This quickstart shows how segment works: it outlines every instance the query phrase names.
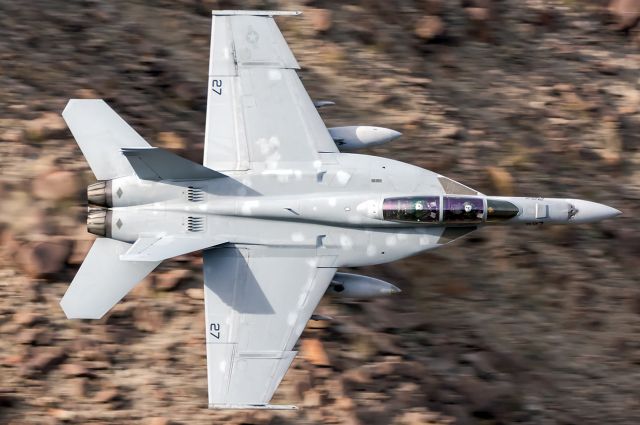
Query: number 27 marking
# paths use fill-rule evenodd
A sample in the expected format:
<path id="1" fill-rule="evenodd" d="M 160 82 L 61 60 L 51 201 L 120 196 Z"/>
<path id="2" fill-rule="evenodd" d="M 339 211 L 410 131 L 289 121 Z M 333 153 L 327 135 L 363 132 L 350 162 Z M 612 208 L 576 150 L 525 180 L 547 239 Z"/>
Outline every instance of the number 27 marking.
<path id="1" fill-rule="evenodd" d="M 213 78 L 211 85 L 212 91 L 218 95 L 222 95 L 222 88 L 223 84 L 222 80 L 214 79 Z"/>
<path id="2" fill-rule="evenodd" d="M 210 335 L 217 339 L 220 339 L 220 324 L 218 323 L 211 323 L 209 327 L 209 331 Z"/>

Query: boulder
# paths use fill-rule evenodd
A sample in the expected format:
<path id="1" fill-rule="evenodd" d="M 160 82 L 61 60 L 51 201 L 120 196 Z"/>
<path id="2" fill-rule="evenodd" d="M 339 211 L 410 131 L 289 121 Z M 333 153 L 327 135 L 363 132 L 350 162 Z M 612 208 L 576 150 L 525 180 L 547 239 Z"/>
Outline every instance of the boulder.
<path id="1" fill-rule="evenodd" d="M 39 118 L 25 122 L 25 135 L 31 140 L 37 141 L 47 139 L 56 139 L 67 138 L 70 134 L 67 128 L 66 124 L 61 115 L 51 112 L 46 112 Z"/>
<path id="2" fill-rule="evenodd" d="M 478 7 L 469 7 L 464 9 L 469 19 L 476 22 L 484 22 L 489 20 L 490 16 L 490 10 L 486 8 Z"/>
<path id="3" fill-rule="evenodd" d="M 133 323 L 135 328 L 144 332 L 154 332 L 161 328 L 165 323 L 163 312 L 156 308 L 154 309 L 148 308 L 143 305 L 133 310 Z"/>
<path id="4" fill-rule="evenodd" d="M 89 383 L 88 378 L 82 377 L 77 378 L 72 378 L 68 380 L 67 390 L 71 396 L 82 399 L 86 398 L 89 387 Z"/>
<path id="5" fill-rule="evenodd" d="M 449 124 L 444 126 L 437 132 L 436 136 L 440 138 L 453 139 L 459 139 L 463 137 L 464 131 L 462 128 L 454 124 Z"/>
<path id="6" fill-rule="evenodd" d="M 330 30 L 332 26 L 332 12 L 331 10 L 316 8 L 312 8 L 305 11 L 305 15 L 307 16 L 314 31 L 318 33 L 322 33 L 326 32 Z"/>
<path id="7" fill-rule="evenodd" d="M 66 353 L 62 347 L 44 347 L 37 350 L 33 356 L 22 365 L 21 369 L 22 375 L 30 377 L 38 377 L 48 372 L 56 367 L 66 359 Z"/>
<path id="8" fill-rule="evenodd" d="M 22 329 L 16 336 L 16 342 L 27 345 L 43 346 L 50 345 L 52 340 L 51 333 L 46 331 L 42 329 L 30 328 Z"/>
<path id="9" fill-rule="evenodd" d="M 450 423 L 454 421 L 450 418 L 444 418 L 442 415 L 429 411 L 425 408 L 414 408 L 403 412 L 393 420 L 393 425 L 436 425 Z"/>
<path id="10" fill-rule="evenodd" d="M 60 240 L 34 242 L 30 242 L 25 244 L 20 247 L 16 256 L 16 262 L 26 275 L 33 278 L 41 278 L 50 277 L 59 273 L 64 269 L 72 251 L 72 241 L 59 239 Z"/>
<path id="11" fill-rule="evenodd" d="M 170 291 L 174 289 L 181 283 L 188 279 L 191 273 L 188 269 L 172 269 L 168 271 L 157 275 L 155 281 L 155 288 L 161 291 Z"/>
<path id="12" fill-rule="evenodd" d="M 311 390 L 306 391 L 304 395 L 303 403 L 302 403 L 304 407 L 318 407 L 322 405 L 322 396 L 320 392 L 313 389 L 309 389 Z"/>
<path id="13" fill-rule="evenodd" d="M 4 142 L 14 143 L 18 143 L 22 141 L 23 137 L 23 132 L 17 129 L 9 129 L 0 134 L 0 140 Z"/>
<path id="14" fill-rule="evenodd" d="M 63 365 L 61 369 L 64 375 L 71 377 L 88 377 L 93 375 L 87 368 L 77 363 L 68 363 Z"/>
<path id="15" fill-rule="evenodd" d="M 185 291 L 186 296 L 194 300 L 203 300 L 204 298 L 204 289 L 200 288 L 190 288 Z"/>
<path id="16" fill-rule="evenodd" d="M 640 0 L 611 0 L 608 7 L 609 12 L 616 21 L 616 29 L 619 30 L 624 31 L 634 28 L 640 21 Z"/>
<path id="17" fill-rule="evenodd" d="M 32 194 L 39 199 L 57 201 L 76 198 L 80 192 L 81 187 L 78 176 L 74 172 L 63 170 L 56 170 L 39 175 L 32 181 Z"/>
<path id="18" fill-rule="evenodd" d="M 421 11 L 427 14 L 432 15 L 437 15 L 443 12 L 444 0 L 423 0 L 416 5 L 420 7 Z"/>
<path id="19" fill-rule="evenodd" d="M 469 7 L 465 7 L 464 10 L 469 23 L 469 32 L 472 37 L 484 42 L 491 41 L 492 37 L 491 24 L 492 17 L 491 8 L 491 1 L 474 1 Z"/>
<path id="20" fill-rule="evenodd" d="M 89 234 L 83 234 L 81 238 L 76 239 L 73 243 L 73 247 L 72 252 L 68 260 L 69 264 L 75 265 L 79 265 L 83 262 L 91 248 L 96 238 Z"/>
<path id="21" fill-rule="evenodd" d="M 183 138 L 173 132 L 160 132 L 157 137 L 157 141 L 159 146 L 163 148 L 168 149 L 180 151 L 184 150 L 187 146 Z"/>
<path id="22" fill-rule="evenodd" d="M 146 424 L 149 425 L 169 425 L 172 423 L 169 419 L 162 417 L 152 417 L 147 420 Z"/>
<path id="23" fill-rule="evenodd" d="M 57 408 L 53 408 L 48 410 L 49 415 L 59 421 L 64 422 L 68 422 L 74 420 L 76 416 L 74 412 L 67 410 Z"/>
<path id="24" fill-rule="evenodd" d="M 482 415 L 491 416 L 497 418 L 506 413 L 518 410 L 520 407 L 520 403 L 517 393 L 509 383 L 505 382 L 489 382 L 481 380 L 472 376 L 463 376 L 457 383 L 459 393 L 465 396 L 472 412 L 478 415 Z"/>
<path id="25" fill-rule="evenodd" d="M 616 117 L 612 116 L 606 116 L 602 121 L 600 133 L 604 147 L 599 151 L 599 155 L 606 164 L 614 166 L 619 165 L 619 164 L 623 158 L 622 153 L 622 149 L 623 145 L 619 130 L 619 125 Z"/>
<path id="26" fill-rule="evenodd" d="M 11 407 L 16 404 L 18 400 L 15 395 L 18 391 L 14 388 L 0 387 L 0 407 Z"/>
<path id="27" fill-rule="evenodd" d="M 316 366 L 330 366 L 329 358 L 324 348 L 322 341 L 318 339 L 314 338 L 307 338 L 302 341 L 300 350 L 303 358 L 304 358 L 310 363 Z"/>
<path id="28" fill-rule="evenodd" d="M 13 322 L 20 326 L 27 327 L 31 327 L 39 321 L 40 317 L 31 311 L 26 310 L 22 310 L 15 313 L 13 317 Z"/>
<path id="29" fill-rule="evenodd" d="M 444 35 L 445 29 L 444 23 L 440 17 L 436 16 L 425 16 L 420 18 L 416 24 L 414 32 L 416 36 L 425 41 L 430 41 L 435 39 L 440 36 Z"/>
<path id="30" fill-rule="evenodd" d="M 97 403 L 108 403 L 117 399 L 119 396 L 118 390 L 114 388 L 107 388 L 109 389 L 104 389 L 96 393 L 93 398 L 93 401 Z"/>
<path id="31" fill-rule="evenodd" d="M 491 182 L 493 186 L 496 191 L 496 195 L 505 196 L 512 196 L 514 193 L 514 189 L 513 178 L 509 172 L 503 168 L 499 167 L 492 166 L 487 168 L 487 172 L 489 176 Z"/>

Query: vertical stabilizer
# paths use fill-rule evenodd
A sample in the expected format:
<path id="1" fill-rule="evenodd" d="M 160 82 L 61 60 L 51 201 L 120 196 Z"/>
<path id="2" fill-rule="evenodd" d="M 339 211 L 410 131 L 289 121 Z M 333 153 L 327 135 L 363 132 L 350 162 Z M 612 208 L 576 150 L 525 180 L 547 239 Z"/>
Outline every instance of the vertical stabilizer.
<path id="1" fill-rule="evenodd" d="M 63 111 L 62 115 L 93 172 L 98 180 L 108 180 L 134 174 L 128 160 L 122 155 L 121 148 L 147 148 L 152 147 L 101 99 L 71 99 Z"/>

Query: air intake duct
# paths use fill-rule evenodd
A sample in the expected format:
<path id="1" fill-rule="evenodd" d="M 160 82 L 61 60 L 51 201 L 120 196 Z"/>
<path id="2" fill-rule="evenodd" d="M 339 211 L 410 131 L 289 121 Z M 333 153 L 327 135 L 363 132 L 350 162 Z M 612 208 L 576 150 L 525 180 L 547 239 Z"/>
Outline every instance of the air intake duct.
<path id="1" fill-rule="evenodd" d="M 111 226 L 112 212 L 106 208 L 94 207 L 88 207 L 87 226 L 88 232 L 98 236 L 107 237 L 107 238 L 111 237 Z"/>
<path id="2" fill-rule="evenodd" d="M 105 181 L 99 181 L 95 183 L 88 186 L 87 191 L 87 197 L 90 204 L 106 207 L 112 206 L 112 183 L 109 179 Z"/>

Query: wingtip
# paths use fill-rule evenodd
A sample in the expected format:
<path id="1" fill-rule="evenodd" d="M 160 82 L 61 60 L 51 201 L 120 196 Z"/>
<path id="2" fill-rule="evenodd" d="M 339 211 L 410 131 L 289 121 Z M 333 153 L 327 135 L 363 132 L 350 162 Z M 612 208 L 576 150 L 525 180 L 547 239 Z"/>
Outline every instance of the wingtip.
<path id="1" fill-rule="evenodd" d="M 261 404 L 235 403 L 210 403 L 208 406 L 209 409 L 216 410 L 298 410 L 299 408 L 294 405 L 283 405 Z"/>
<path id="2" fill-rule="evenodd" d="M 267 16 L 271 17 L 276 16 L 297 16 L 302 14 L 302 11 L 298 10 L 289 11 L 269 10 L 212 10 L 212 15 L 215 16 Z"/>
<path id="3" fill-rule="evenodd" d="M 98 102 L 105 103 L 103 99 L 86 99 L 76 98 L 73 98 L 69 99 L 63 110 L 61 114 L 64 117 L 70 111 L 74 108 L 81 104 L 93 103 Z"/>
<path id="4" fill-rule="evenodd" d="M 95 312 L 95 311 L 88 313 L 83 305 L 75 305 L 67 299 L 65 294 L 59 303 L 60 306 L 67 319 L 79 320 L 80 319 L 86 319 L 97 320 L 102 318 L 107 312 Z"/>

